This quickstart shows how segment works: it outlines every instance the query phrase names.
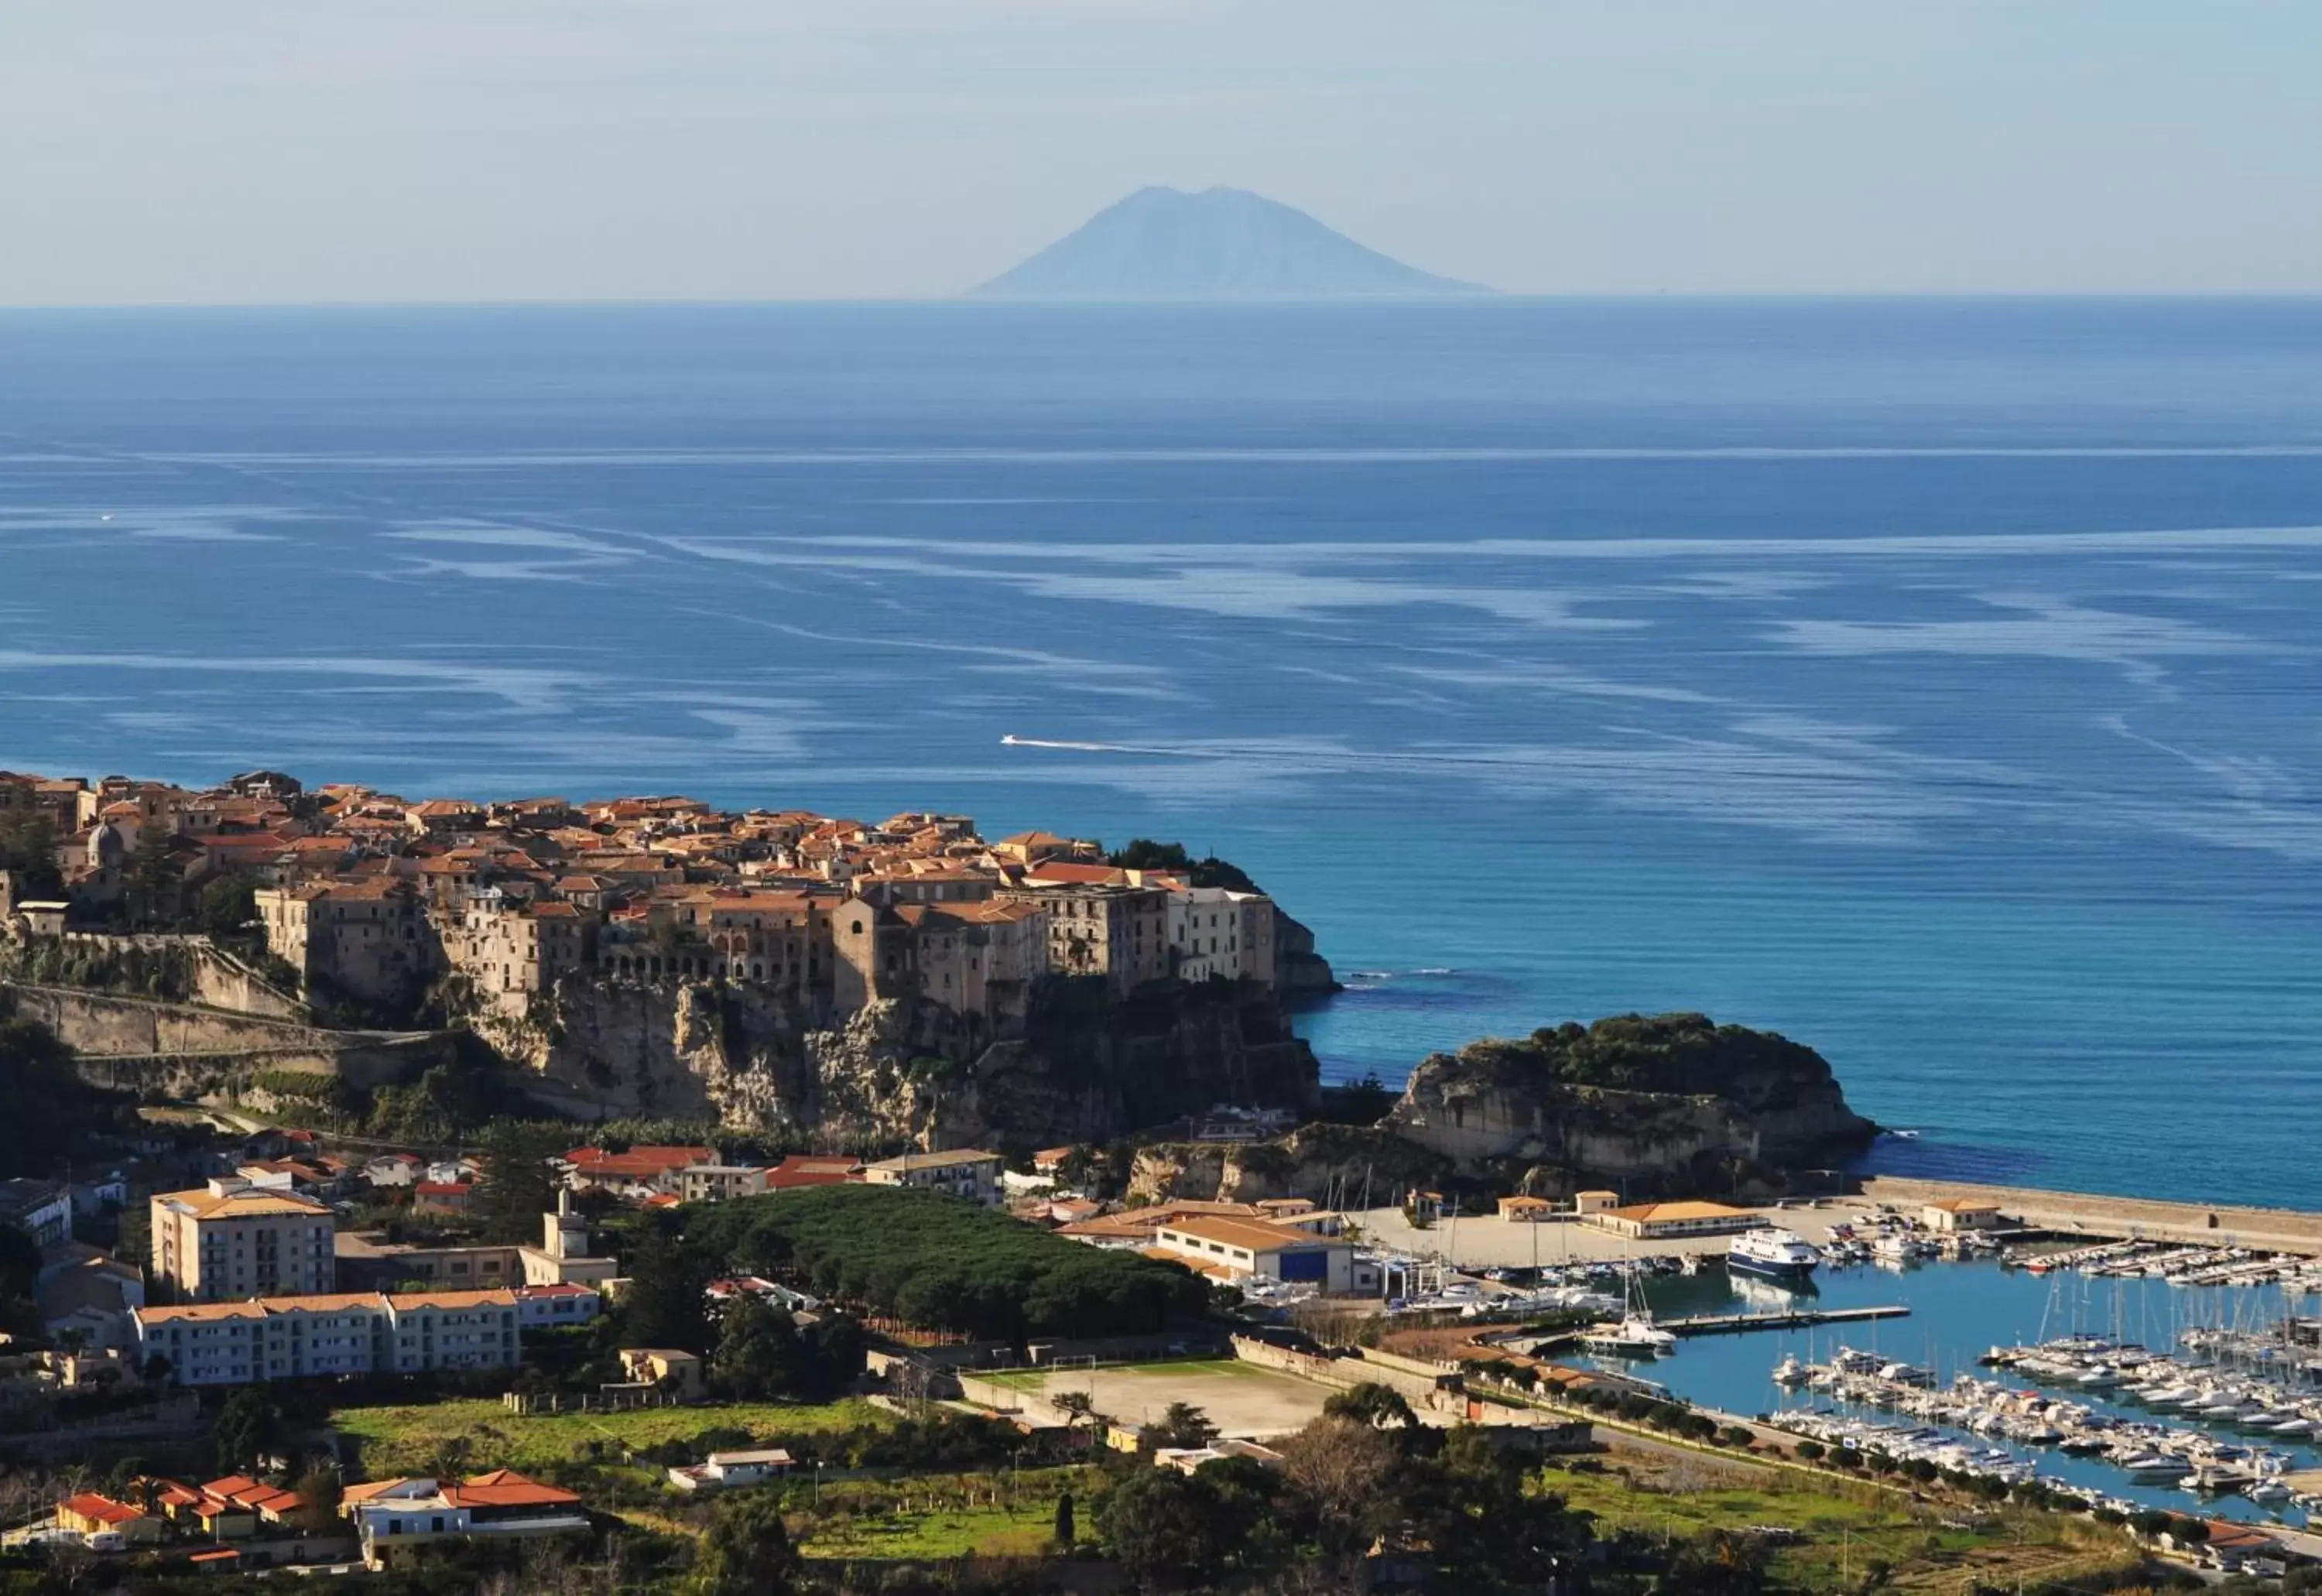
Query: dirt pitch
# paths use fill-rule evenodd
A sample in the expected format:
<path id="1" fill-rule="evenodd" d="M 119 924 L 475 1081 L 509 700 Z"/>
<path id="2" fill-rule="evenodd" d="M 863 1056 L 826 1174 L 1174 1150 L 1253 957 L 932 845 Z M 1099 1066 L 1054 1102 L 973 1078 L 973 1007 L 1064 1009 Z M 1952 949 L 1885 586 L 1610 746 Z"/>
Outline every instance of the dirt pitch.
<path id="1" fill-rule="evenodd" d="M 992 1378 L 1027 1394 L 1049 1397 L 1072 1390 L 1091 1392 L 1096 1411 L 1122 1425 L 1138 1426 L 1158 1417 L 1171 1401 L 1184 1401 L 1202 1409 L 1225 1437 L 1261 1439 L 1294 1433 L 1320 1414 L 1331 1389 L 1295 1376 L 1230 1359 L 1011 1373 Z"/>

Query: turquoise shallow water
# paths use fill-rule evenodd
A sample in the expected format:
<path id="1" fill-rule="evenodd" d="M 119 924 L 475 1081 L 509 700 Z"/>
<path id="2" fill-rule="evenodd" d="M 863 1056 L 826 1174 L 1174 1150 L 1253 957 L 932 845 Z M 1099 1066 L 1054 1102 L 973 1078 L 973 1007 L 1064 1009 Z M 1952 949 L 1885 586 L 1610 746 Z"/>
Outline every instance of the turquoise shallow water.
<path id="1" fill-rule="evenodd" d="M 1888 1166 L 2076 1187 L 2322 1207 L 2322 304 L 1531 304 L 1338 309 L 1031 309 L 982 306 L 0 315 L 0 766 L 209 778 L 260 762 L 425 794 L 685 789 L 724 801 L 971 811 L 987 828 L 1175 836 L 1240 860 L 1319 932 L 1351 990 L 1303 1023 L 1330 1071 L 1386 1074 L 1474 1035 L 1628 1008 L 1689 1008 L 1782 1030 L 1826 1052 L 1865 1112 L 1922 1135 L 1879 1149 Z"/>

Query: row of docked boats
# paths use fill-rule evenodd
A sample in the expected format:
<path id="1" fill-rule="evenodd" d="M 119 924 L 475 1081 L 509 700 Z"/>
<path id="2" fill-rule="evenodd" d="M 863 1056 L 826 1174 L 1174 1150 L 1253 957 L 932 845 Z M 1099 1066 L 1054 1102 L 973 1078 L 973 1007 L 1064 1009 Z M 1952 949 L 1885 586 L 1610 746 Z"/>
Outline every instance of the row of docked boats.
<path id="1" fill-rule="evenodd" d="M 2106 1461 L 2135 1480 L 2209 1495 L 2238 1493 L 2267 1505 L 2291 1502 L 2298 1494 L 2283 1480 L 2295 1460 L 2272 1447 L 2222 1438 L 2201 1429 L 2125 1418 L 2057 1396 L 1963 1374 L 1944 1385 L 1932 1370 L 1842 1347 L 1827 1364 L 1807 1365 L 1789 1356 L 1773 1373 L 1778 1384 L 1824 1393 L 1835 1401 L 1900 1413 L 1934 1426 Z"/>
<path id="2" fill-rule="evenodd" d="M 2194 1362 L 2098 1338 L 2070 1337 L 2033 1347 L 1993 1348 L 1982 1361 L 2052 1386 L 2068 1386 L 2296 1444 L 2322 1436 L 2322 1391 L 2222 1364 Z"/>
<path id="3" fill-rule="evenodd" d="M 2098 1277 L 2158 1279 L 2175 1286 L 2250 1286 L 2280 1282 L 2293 1289 L 2322 1290 L 2322 1261 L 2267 1253 L 2244 1247 L 2164 1244 L 2135 1239 L 2088 1245 L 2054 1252 L 2010 1248 L 2001 1254 L 2003 1264 L 2036 1274 L 2069 1270 Z"/>

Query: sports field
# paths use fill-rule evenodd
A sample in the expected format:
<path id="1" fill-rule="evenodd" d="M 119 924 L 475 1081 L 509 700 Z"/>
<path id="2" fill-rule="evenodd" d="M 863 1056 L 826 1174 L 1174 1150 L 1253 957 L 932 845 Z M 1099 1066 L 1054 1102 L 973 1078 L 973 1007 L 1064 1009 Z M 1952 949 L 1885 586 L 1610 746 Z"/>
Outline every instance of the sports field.
<path id="1" fill-rule="evenodd" d="M 1028 1395 L 1050 1398 L 1065 1391 L 1089 1391 L 1095 1411 L 1117 1423 L 1134 1427 L 1156 1418 L 1173 1401 L 1184 1401 L 1202 1409 L 1225 1437 L 1260 1439 L 1294 1432 L 1321 1413 L 1330 1389 L 1294 1376 L 1231 1359 L 1041 1371 L 1020 1371 L 982 1376 Z"/>

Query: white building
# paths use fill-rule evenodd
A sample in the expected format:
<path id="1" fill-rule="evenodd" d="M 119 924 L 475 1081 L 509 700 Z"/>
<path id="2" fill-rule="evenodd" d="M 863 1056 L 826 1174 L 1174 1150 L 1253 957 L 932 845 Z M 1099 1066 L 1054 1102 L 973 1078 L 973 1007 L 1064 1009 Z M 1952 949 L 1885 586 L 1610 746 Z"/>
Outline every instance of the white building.
<path id="1" fill-rule="evenodd" d="M 868 1184 L 905 1185 L 937 1190 L 986 1206 L 998 1206 L 1001 1200 L 1001 1174 L 1006 1165 L 1002 1154 L 981 1150 L 964 1149 L 946 1152 L 910 1154 L 865 1165 L 864 1177 Z"/>
<path id="2" fill-rule="evenodd" d="M 681 1490 L 696 1492 L 752 1485 L 787 1475 L 794 1463 L 787 1450 L 776 1448 L 762 1450 L 712 1452 L 702 1464 L 671 1467 L 668 1473 L 671 1484 Z"/>
<path id="3" fill-rule="evenodd" d="M 1156 1231 L 1156 1248 L 1210 1274 L 1230 1281 L 1264 1280 L 1309 1285 L 1323 1295 L 1347 1295 L 1355 1290 L 1353 1245 L 1337 1238 L 1289 1226 L 1252 1219 L 1204 1216 L 1175 1219 Z"/>
<path id="4" fill-rule="evenodd" d="M 164 1358 L 173 1383 L 184 1386 L 223 1385 L 383 1372 L 409 1373 L 462 1368 L 514 1367 L 521 1362 L 519 1303 L 512 1290 L 317 1295 L 141 1309 L 133 1313 L 139 1359 Z"/>

